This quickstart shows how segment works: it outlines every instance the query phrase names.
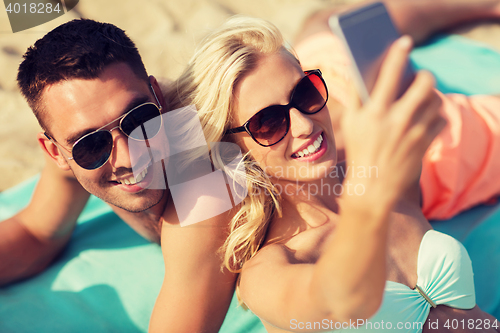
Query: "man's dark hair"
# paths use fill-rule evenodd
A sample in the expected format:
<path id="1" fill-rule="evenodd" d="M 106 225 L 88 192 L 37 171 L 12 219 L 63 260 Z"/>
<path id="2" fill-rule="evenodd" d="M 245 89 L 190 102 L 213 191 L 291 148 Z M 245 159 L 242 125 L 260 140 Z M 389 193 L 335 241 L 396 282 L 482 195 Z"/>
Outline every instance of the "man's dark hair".
<path id="1" fill-rule="evenodd" d="M 42 118 L 43 111 L 41 100 L 42 93 L 47 86 L 69 79 L 96 79 L 108 65 L 121 62 L 126 63 L 139 78 L 148 81 L 148 76 L 141 58 L 135 45 L 125 32 L 112 24 L 102 23 L 87 19 L 78 19 L 66 23 L 52 30 L 30 47 L 24 55 L 24 59 L 19 68 L 17 77 L 18 85 L 44 131 L 48 129 Z"/>

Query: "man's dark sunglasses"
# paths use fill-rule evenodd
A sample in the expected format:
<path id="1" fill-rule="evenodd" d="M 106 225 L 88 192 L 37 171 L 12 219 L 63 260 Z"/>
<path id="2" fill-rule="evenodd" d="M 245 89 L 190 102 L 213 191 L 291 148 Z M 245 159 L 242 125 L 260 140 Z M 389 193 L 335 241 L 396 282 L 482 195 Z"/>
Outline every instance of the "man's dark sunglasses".
<path id="1" fill-rule="evenodd" d="M 233 134 L 246 131 L 259 145 L 266 147 L 274 145 L 281 141 L 288 133 L 290 126 L 290 109 L 295 108 L 305 114 L 314 114 L 323 109 L 327 102 L 328 98 L 328 91 L 320 70 L 317 69 L 304 72 L 305 76 L 299 81 L 293 90 L 290 97 L 290 102 L 286 105 L 272 105 L 259 111 L 241 126 L 227 130 L 224 134 Z"/>
<path id="2" fill-rule="evenodd" d="M 132 109 L 123 115 L 98 129 L 79 138 L 73 145 L 70 151 L 60 145 L 46 133 L 43 134 L 50 140 L 71 153 L 72 157 L 66 157 L 70 160 L 72 159 L 81 167 L 88 170 L 92 170 L 100 168 L 108 161 L 114 146 L 113 139 L 111 132 L 118 128 L 129 138 L 136 140 L 144 141 L 153 137 L 159 132 L 162 126 L 162 121 L 161 112 L 162 108 L 152 87 L 150 86 L 157 103 L 147 102 L 140 105 Z M 119 125 L 110 129 L 103 129 L 106 127 L 119 120 Z M 145 123 L 147 123 L 147 131 L 149 138 L 146 135 Z M 142 130 L 135 130 L 140 127 Z"/>

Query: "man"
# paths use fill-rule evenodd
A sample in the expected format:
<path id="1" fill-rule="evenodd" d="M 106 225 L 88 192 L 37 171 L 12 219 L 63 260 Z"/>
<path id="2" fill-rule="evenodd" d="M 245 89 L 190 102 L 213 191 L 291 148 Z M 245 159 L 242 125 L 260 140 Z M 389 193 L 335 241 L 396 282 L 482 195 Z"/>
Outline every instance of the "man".
<path id="1" fill-rule="evenodd" d="M 218 331 L 233 294 L 235 275 L 220 270 L 221 262 L 216 252 L 223 242 L 229 215 L 225 214 L 201 222 L 206 228 L 180 228 L 169 188 L 150 185 L 164 182 L 164 163 L 143 164 L 138 172 L 132 163 L 128 143 L 129 137 L 134 138 L 132 123 L 143 125 L 155 117 L 162 116 L 168 109 L 158 82 L 153 76 L 148 76 L 136 47 L 123 31 L 112 25 L 83 19 L 69 22 L 54 29 L 28 49 L 19 68 L 18 83 L 44 132 L 38 134 L 38 141 L 45 154 L 47 162 L 30 203 L 26 208 L 0 225 L 0 285 L 27 278 L 44 270 L 69 241 L 77 219 L 91 193 L 107 202 L 120 217 L 140 234 L 151 241 L 162 243 L 166 272 L 160 296 L 157 301 L 155 313 L 161 310 L 161 316 L 154 315 L 149 328 L 167 327 L 176 332 Z"/>

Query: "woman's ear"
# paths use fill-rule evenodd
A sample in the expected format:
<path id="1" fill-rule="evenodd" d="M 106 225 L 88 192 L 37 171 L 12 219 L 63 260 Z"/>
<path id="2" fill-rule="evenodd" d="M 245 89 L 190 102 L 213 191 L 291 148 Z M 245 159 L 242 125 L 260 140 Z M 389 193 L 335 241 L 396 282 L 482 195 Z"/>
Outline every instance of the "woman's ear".
<path id="1" fill-rule="evenodd" d="M 69 171 L 70 167 L 65 156 L 61 153 L 60 149 L 64 149 L 59 147 L 43 132 L 37 133 L 37 139 L 39 144 L 42 149 L 58 166 L 61 170 Z"/>
<path id="2" fill-rule="evenodd" d="M 167 104 L 164 97 L 163 92 L 160 86 L 160 85 L 155 77 L 151 75 L 152 76 L 149 76 L 150 83 L 163 109 L 163 112 L 169 110 L 169 105 L 167 105 Z"/>

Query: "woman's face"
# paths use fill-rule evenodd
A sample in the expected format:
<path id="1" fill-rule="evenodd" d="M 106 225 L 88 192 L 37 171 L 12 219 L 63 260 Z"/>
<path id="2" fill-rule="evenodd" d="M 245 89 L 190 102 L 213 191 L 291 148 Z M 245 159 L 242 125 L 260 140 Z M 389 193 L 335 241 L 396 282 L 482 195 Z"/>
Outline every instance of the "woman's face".
<path id="1" fill-rule="evenodd" d="M 275 181 L 283 180 L 306 181 L 324 178 L 336 164 L 336 152 L 332 126 L 326 105 L 322 110 L 314 114 L 305 114 L 294 108 L 290 108 L 290 128 L 287 135 L 278 143 L 269 147 L 264 147 L 255 142 L 246 132 L 233 135 L 236 141 L 244 151 L 250 151 L 253 157 L 269 176 L 275 177 Z M 262 109 L 272 105 L 287 105 L 290 101 L 290 96 L 294 88 L 304 74 L 296 60 L 288 52 L 283 51 L 275 54 L 264 56 L 259 60 L 257 67 L 244 77 L 235 87 L 235 108 L 234 120 L 231 127 L 236 127 L 240 126 Z"/>

